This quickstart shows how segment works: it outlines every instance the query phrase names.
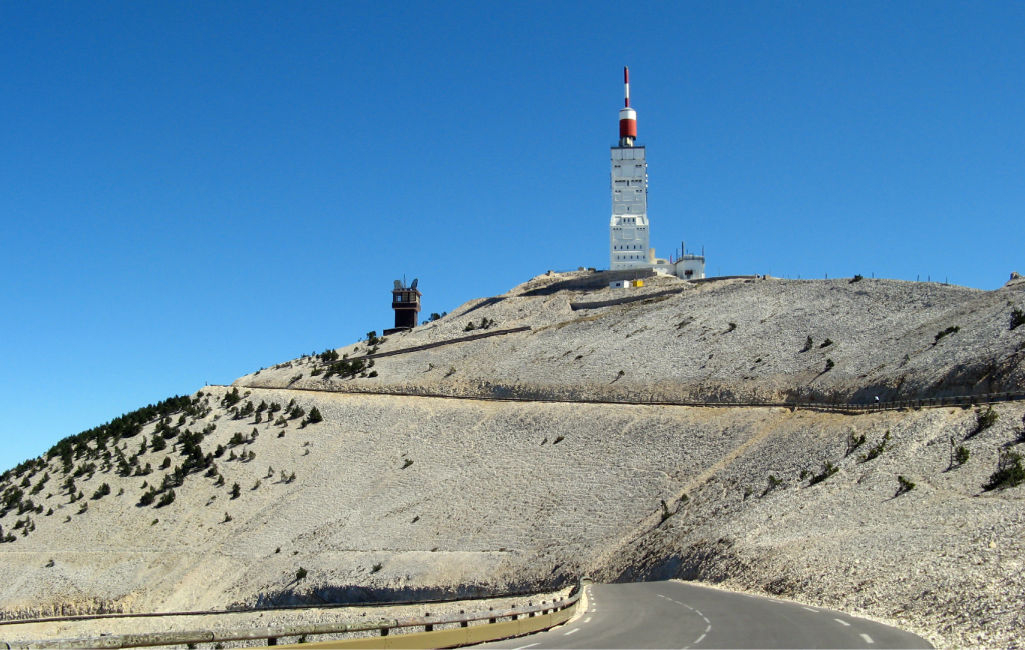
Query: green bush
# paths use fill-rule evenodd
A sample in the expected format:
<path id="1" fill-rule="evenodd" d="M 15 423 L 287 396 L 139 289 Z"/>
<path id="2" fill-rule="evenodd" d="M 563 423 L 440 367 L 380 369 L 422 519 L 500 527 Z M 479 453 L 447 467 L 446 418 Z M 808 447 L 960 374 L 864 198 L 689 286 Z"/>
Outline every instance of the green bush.
<path id="1" fill-rule="evenodd" d="M 810 350 L 813 346 L 813 338 L 809 335 L 806 339 L 805 345 L 799 352 L 806 352 Z"/>
<path id="2" fill-rule="evenodd" d="M 829 346 L 833 344 L 832 340 L 828 338 L 827 337 L 819 347 L 824 348 Z"/>
<path id="3" fill-rule="evenodd" d="M 1005 449 L 1001 454 L 998 463 L 998 468 L 991 476 L 989 480 L 984 486 L 984 490 L 1002 489 L 1019 485 L 1025 482 L 1025 469 L 1021 464 L 1022 458 L 1020 454 Z"/>
<path id="4" fill-rule="evenodd" d="M 106 483 L 102 483 L 100 487 L 95 491 L 91 498 L 94 500 L 100 499 L 104 496 L 110 494 L 111 490 L 110 486 Z"/>
<path id="5" fill-rule="evenodd" d="M 308 571 L 304 568 L 300 566 L 296 573 L 295 580 L 297 583 L 303 580 L 308 576 Z"/>
<path id="6" fill-rule="evenodd" d="M 957 447 L 955 451 L 954 458 L 958 466 L 963 465 L 969 460 L 970 454 L 969 450 L 962 445 Z"/>
<path id="7" fill-rule="evenodd" d="M 240 395 L 237 387 L 225 394 L 225 395 L 221 402 L 222 408 L 229 408 L 239 402 L 242 398 Z"/>
<path id="8" fill-rule="evenodd" d="M 138 503 L 139 506 L 149 506 L 156 500 L 157 490 L 151 487 L 151 488 L 142 494 Z"/>
<path id="9" fill-rule="evenodd" d="M 850 279 L 850 283 L 855 283 L 860 281 L 863 280 L 863 276 L 859 274 L 855 274 L 851 280 Z"/>
<path id="10" fill-rule="evenodd" d="M 959 332 L 959 326 L 951 326 L 937 333 L 934 338 L 934 346 L 943 338 L 951 334 Z"/>
<path id="11" fill-rule="evenodd" d="M 827 372 L 831 370 L 835 365 L 832 359 L 828 358 L 826 361 L 825 369 L 824 372 Z"/>
<path id="12" fill-rule="evenodd" d="M 768 478 L 768 484 L 762 494 L 764 496 L 782 485 L 782 481 L 774 475 L 770 474 Z"/>
<path id="13" fill-rule="evenodd" d="M 824 481 L 833 475 L 838 472 L 838 468 L 828 461 L 825 461 L 822 472 L 812 477 L 809 482 L 809 486 L 819 483 Z"/>
<path id="14" fill-rule="evenodd" d="M 980 409 L 976 410 L 976 423 L 972 431 L 968 434 L 967 438 L 971 438 L 977 435 L 983 431 L 993 426 L 998 418 L 998 413 L 993 410 L 992 406 L 987 406 L 985 411 Z"/>
<path id="15" fill-rule="evenodd" d="M 861 457 L 861 462 L 866 462 L 874 459 L 880 455 L 885 449 L 890 438 L 890 431 L 887 430 L 880 442 L 869 450 L 868 453 Z"/>
<path id="16" fill-rule="evenodd" d="M 1014 331 L 1013 330 L 1022 325 L 1025 324 L 1025 313 L 1022 309 L 1018 308 L 1013 308 L 1010 319 L 1010 330 Z"/>
<path id="17" fill-rule="evenodd" d="M 898 496 L 914 489 L 916 484 L 900 475 L 897 477 L 899 485 L 895 496 Z"/>
<path id="18" fill-rule="evenodd" d="M 309 413 L 304 422 L 304 426 L 308 424 L 314 424 L 323 421 L 322 415 L 317 407 L 312 407 Z"/>
<path id="19" fill-rule="evenodd" d="M 237 499 L 240 495 L 240 487 L 237 482 L 233 484 L 231 489 L 230 496 L 231 499 Z"/>
<path id="20" fill-rule="evenodd" d="M 169 505 L 174 502 L 175 498 L 175 493 L 173 489 L 163 492 L 156 506 L 158 508 L 163 507 Z"/>

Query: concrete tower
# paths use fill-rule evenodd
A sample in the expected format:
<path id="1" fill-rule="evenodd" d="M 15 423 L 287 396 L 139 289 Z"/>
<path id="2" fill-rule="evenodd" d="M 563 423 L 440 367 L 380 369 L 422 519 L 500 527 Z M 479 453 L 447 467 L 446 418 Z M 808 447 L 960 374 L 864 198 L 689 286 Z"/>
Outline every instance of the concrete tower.
<path id="1" fill-rule="evenodd" d="M 611 170 L 612 214 L 610 222 L 610 271 L 635 268 L 651 268 L 655 263 L 653 250 L 649 250 L 650 233 L 646 210 L 646 203 L 648 186 L 645 147 L 634 145 L 637 133 L 636 112 L 630 105 L 628 68 L 624 67 L 625 105 L 619 112 L 619 145 L 611 148 Z"/>

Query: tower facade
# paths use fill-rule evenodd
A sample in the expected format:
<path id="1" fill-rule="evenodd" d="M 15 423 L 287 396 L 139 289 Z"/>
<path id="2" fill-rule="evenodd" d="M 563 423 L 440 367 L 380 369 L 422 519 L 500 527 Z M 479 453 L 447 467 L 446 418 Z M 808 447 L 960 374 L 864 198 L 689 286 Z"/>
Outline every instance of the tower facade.
<path id="1" fill-rule="evenodd" d="M 628 68 L 624 68 L 625 106 L 619 112 L 619 145 L 611 148 L 611 175 L 612 213 L 610 223 L 610 270 L 619 270 L 635 268 L 650 268 L 654 265 L 653 252 L 649 247 L 650 237 L 647 209 L 648 178 L 644 146 L 635 146 L 637 132 L 636 123 L 636 112 L 630 105 Z"/>
<path id="2" fill-rule="evenodd" d="M 414 279 L 409 287 L 404 286 L 403 282 L 395 280 L 392 292 L 393 296 L 392 303 L 395 319 L 395 326 L 393 330 L 386 330 L 385 334 L 414 328 L 417 324 L 417 320 L 420 307 L 421 292 L 417 288 L 418 280 Z"/>

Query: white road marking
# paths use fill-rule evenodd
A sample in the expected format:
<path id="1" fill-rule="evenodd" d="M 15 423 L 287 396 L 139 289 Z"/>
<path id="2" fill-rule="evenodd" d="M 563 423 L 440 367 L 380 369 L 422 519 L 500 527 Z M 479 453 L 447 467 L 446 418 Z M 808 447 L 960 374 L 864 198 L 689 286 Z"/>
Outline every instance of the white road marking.
<path id="1" fill-rule="evenodd" d="M 818 610 L 808 607 L 802 607 L 803 609 L 813 612 L 818 613 Z"/>
<path id="2" fill-rule="evenodd" d="M 583 622 L 583 623 L 587 623 L 591 621 L 592 619 L 592 617 L 587 617 Z"/>
<path id="3" fill-rule="evenodd" d="M 513 650 L 525 650 L 526 648 L 530 648 L 539 645 L 539 641 L 538 643 L 534 643 L 516 648 Z"/>
<path id="4" fill-rule="evenodd" d="M 847 622 L 843 620 L 836 618 L 834 618 L 835 621 L 845 626 L 850 626 L 850 623 Z"/>
<path id="5" fill-rule="evenodd" d="M 575 628 L 565 633 L 564 635 L 567 636 L 579 631 L 580 628 Z"/>
<path id="6" fill-rule="evenodd" d="M 705 638 L 706 634 L 702 634 L 701 636 L 697 638 L 694 642 L 694 644 L 698 644 L 699 643 Z"/>
<path id="7" fill-rule="evenodd" d="M 859 635 L 866 641 L 866 643 L 872 644 L 874 643 L 873 639 L 867 634 L 863 633 Z"/>
<path id="8" fill-rule="evenodd" d="M 709 624 L 708 624 L 705 629 L 704 631 L 706 634 L 710 631 L 712 626 Z"/>

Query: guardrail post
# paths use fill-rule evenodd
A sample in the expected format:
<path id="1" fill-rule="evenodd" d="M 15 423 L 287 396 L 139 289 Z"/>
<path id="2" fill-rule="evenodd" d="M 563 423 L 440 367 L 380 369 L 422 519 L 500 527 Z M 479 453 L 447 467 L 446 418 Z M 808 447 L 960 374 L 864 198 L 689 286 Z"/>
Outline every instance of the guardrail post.
<path id="1" fill-rule="evenodd" d="M 382 627 L 380 631 L 380 636 L 384 637 L 389 635 L 389 628 L 387 627 Z"/>
<path id="2" fill-rule="evenodd" d="M 489 619 L 489 623 L 493 624 L 496 623 L 496 618 L 492 617 L 490 618 Z M 489 607 L 489 612 L 493 612 L 493 607 Z"/>
<path id="3" fill-rule="evenodd" d="M 462 628 L 468 627 L 468 621 L 464 620 L 463 619 L 460 623 L 460 627 L 464 627 Z M 465 615 L 465 610 L 460 610 L 459 613 L 461 616 Z"/>
<path id="4" fill-rule="evenodd" d="M 434 627 L 433 624 L 428 623 L 424 626 L 425 628 L 425 632 L 428 632 L 433 631 Z M 429 612 L 425 612 L 425 618 L 430 618 L 431 614 Z"/>
<path id="5" fill-rule="evenodd" d="M 531 611 L 530 613 L 529 611 L 528 617 L 533 617 L 535 616 L 535 612 Z M 533 607 L 532 602 L 529 602 L 528 600 L 528 608 Z"/>
<path id="6" fill-rule="evenodd" d="M 276 646 L 277 644 L 277 638 L 275 637 L 269 637 L 267 642 L 268 646 Z"/>

